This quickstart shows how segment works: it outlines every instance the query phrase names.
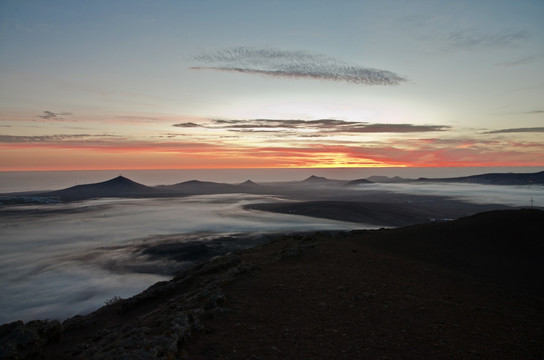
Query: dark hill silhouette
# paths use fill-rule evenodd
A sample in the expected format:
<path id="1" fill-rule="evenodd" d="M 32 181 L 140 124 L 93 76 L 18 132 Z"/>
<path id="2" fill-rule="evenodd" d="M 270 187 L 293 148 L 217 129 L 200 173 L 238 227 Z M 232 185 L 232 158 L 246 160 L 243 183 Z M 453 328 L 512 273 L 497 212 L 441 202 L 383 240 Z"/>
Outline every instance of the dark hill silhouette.
<path id="1" fill-rule="evenodd" d="M 388 231 L 388 236 L 367 233 L 364 240 L 371 246 L 449 268 L 453 270 L 484 278 L 512 289 L 538 296 L 544 297 L 544 243 L 541 238 L 544 211 L 535 209 L 521 209 L 517 210 L 498 210 L 480 213 L 450 222 L 414 225 L 409 227 L 399 228 Z"/>
<path id="2" fill-rule="evenodd" d="M 321 177 L 313 175 L 303 180 L 303 182 L 310 183 L 324 183 L 329 181 L 330 180 L 324 177 Z"/>
<path id="3" fill-rule="evenodd" d="M 356 179 L 358 180 L 349 181 L 349 182 L 344 185 L 347 186 L 353 186 L 361 184 L 368 184 L 373 183 L 373 182 L 366 179 Z"/>
<path id="4" fill-rule="evenodd" d="M 122 176 L 119 176 L 110 180 L 98 183 L 87 184 L 74 186 L 66 189 L 44 193 L 43 196 L 58 197 L 65 201 L 105 197 L 132 197 L 155 196 L 165 192 L 157 189 L 140 184 Z"/>
<path id="5" fill-rule="evenodd" d="M 232 184 L 228 184 L 195 180 L 188 181 L 172 185 L 162 186 L 158 188 L 171 190 L 178 193 L 189 194 L 208 194 L 229 193 L 233 193 L 237 192 L 236 186 Z"/>
<path id="6" fill-rule="evenodd" d="M 309 177 L 300 182 L 301 183 L 307 185 L 320 185 L 318 186 L 327 185 L 334 185 L 343 184 L 346 182 L 342 180 L 329 179 L 325 177 L 322 177 L 313 175 Z"/>
<path id="7" fill-rule="evenodd" d="M 393 177 L 381 176 L 371 176 L 366 179 L 370 181 L 370 182 L 385 183 L 397 183 L 401 182 L 414 181 L 411 179 L 404 178 L 397 176 Z"/>
<path id="8" fill-rule="evenodd" d="M 181 194 L 192 195 L 215 194 L 240 193 L 261 193 L 261 186 L 249 180 L 241 184 L 231 184 L 193 180 L 188 181 L 172 185 L 156 187 L 159 189 L 166 189 L 175 193 Z"/>
<path id="9" fill-rule="evenodd" d="M 534 173 L 492 173 L 462 177 L 446 178 L 420 178 L 416 180 L 422 182 L 428 181 L 437 182 L 454 182 L 473 183 L 499 185 L 544 185 L 544 171 Z"/>

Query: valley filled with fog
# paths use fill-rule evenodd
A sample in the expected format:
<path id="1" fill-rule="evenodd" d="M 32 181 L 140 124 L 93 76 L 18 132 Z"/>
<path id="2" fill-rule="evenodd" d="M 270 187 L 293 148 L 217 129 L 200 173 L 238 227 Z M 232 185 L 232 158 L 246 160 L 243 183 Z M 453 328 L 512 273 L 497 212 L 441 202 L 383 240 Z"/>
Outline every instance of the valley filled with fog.
<path id="1" fill-rule="evenodd" d="M 544 206 L 544 186 L 540 185 L 531 185 L 513 186 L 476 184 L 466 183 L 444 183 L 422 182 L 420 183 L 377 183 L 360 185 L 356 188 L 363 192 L 382 191 L 400 194 L 405 194 L 449 197 L 453 199 L 476 204 L 497 204 L 511 206 L 516 206 L 529 207 L 532 205 Z"/>

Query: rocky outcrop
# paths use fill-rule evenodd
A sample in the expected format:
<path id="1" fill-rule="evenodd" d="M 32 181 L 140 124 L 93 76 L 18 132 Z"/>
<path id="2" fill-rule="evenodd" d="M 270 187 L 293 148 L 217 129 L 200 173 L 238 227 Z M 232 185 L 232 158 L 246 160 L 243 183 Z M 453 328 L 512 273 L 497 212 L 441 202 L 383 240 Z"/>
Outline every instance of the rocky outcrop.
<path id="1" fill-rule="evenodd" d="M 26 325 L 21 321 L 14 322 L 0 326 L 0 359 L 17 359 L 34 358 L 41 350 L 46 345 L 60 341 L 63 328 L 59 321 L 38 321 L 29 321 Z"/>

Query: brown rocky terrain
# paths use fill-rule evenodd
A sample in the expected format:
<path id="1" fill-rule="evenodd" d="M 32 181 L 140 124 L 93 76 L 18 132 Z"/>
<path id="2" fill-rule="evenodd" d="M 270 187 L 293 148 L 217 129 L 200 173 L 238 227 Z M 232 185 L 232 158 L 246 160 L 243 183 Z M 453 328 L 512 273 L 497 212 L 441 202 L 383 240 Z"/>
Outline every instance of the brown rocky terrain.
<path id="1" fill-rule="evenodd" d="M 257 247 L 202 263 L 166 282 L 159 283 L 129 299 L 112 299 L 111 304 L 87 316 L 74 317 L 63 322 L 17 322 L 0 326 L 0 359 L 344 359 L 542 359 L 544 355 L 544 246 L 540 238 L 544 225 L 544 212 L 537 210 L 510 210 L 483 213 L 450 222 L 425 224 L 396 229 L 283 235 Z"/>

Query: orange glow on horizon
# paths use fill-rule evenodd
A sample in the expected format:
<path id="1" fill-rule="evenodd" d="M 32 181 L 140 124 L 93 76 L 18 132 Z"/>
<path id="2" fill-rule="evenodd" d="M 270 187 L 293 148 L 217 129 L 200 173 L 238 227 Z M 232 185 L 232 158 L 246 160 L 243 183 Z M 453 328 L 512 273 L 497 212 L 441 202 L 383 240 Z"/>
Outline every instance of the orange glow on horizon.
<path id="1" fill-rule="evenodd" d="M 483 151 L 465 146 L 457 147 L 440 148 L 431 143 L 419 142 L 420 147 L 408 148 L 402 144 L 369 147 L 337 145 L 291 146 L 264 147 L 202 143 L 111 143 L 105 144 L 74 143 L 8 143 L 0 144 L 2 155 L 0 162 L 0 171 L 35 171 L 80 170 L 207 169 L 306 168 L 369 168 L 392 167 L 501 167 L 524 166 L 544 166 L 544 160 L 538 146 L 531 151 L 518 151 L 519 147 L 513 146 L 509 150 Z"/>

